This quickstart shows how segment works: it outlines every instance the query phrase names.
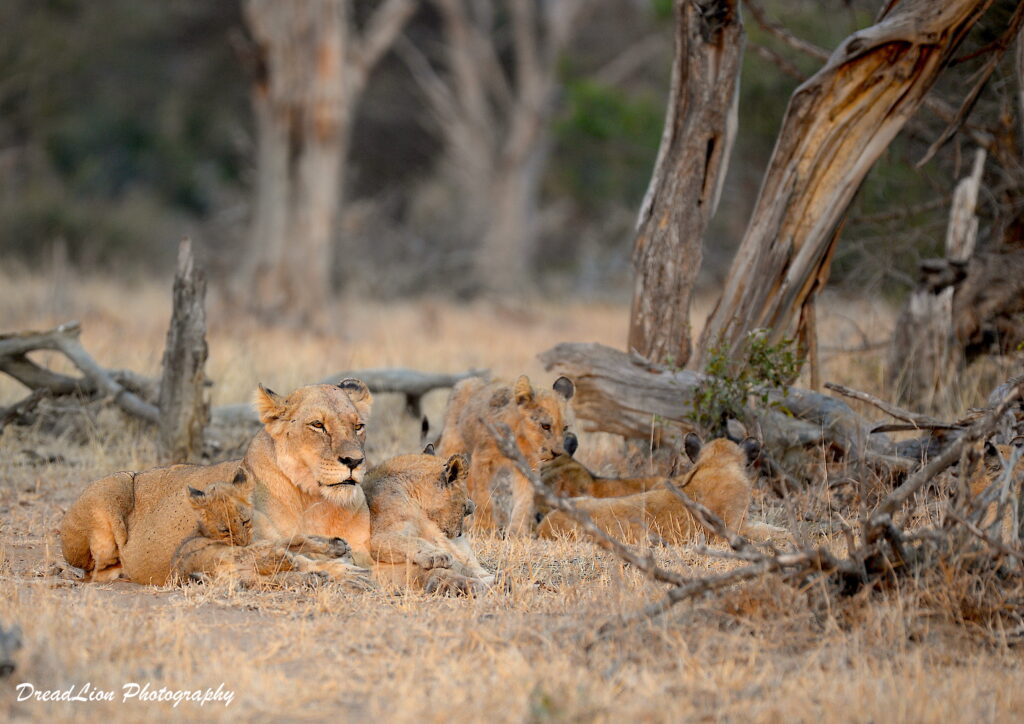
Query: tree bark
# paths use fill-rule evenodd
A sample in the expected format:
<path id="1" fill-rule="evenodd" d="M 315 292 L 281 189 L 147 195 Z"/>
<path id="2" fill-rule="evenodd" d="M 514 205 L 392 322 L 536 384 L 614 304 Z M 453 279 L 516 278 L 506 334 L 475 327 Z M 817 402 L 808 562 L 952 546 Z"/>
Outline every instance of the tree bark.
<path id="1" fill-rule="evenodd" d="M 189 239 L 185 239 L 180 244 L 176 274 L 174 279 L 172 312 L 163 359 L 159 401 L 159 442 L 162 460 L 166 464 L 189 462 L 202 452 L 204 431 L 211 417 L 205 391 L 205 365 L 207 358 L 205 297 L 206 289 L 205 274 L 196 266 Z"/>
<path id="2" fill-rule="evenodd" d="M 877 24 L 849 36 L 830 57 L 823 68 L 794 92 L 751 219 L 727 278 L 723 294 L 701 335 L 700 356 L 690 361 L 694 365 L 701 363 L 710 347 L 725 342 L 735 357 L 742 357 L 742 343 L 747 333 L 756 328 L 769 328 L 769 340 L 776 343 L 788 333 L 800 309 L 826 281 L 836 245 L 835 230 L 870 167 L 918 107 L 957 46 L 992 0 L 903 0 Z"/>
<path id="3" fill-rule="evenodd" d="M 244 274 L 247 291 L 260 311 L 292 314 L 302 321 L 319 321 L 332 289 L 336 219 L 343 198 L 343 168 L 348 152 L 355 108 L 371 72 L 416 8 L 413 0 L 386 0 L 377 7 L 362 33 L 353 32 L 347 0 L 246 0 L 245 16 L 256 45 L 253 103 L 257 130 L 257 175 L 250 247 Z"/>
<path id="4" fill-rule="evenodd" d="M 676 44 L 667 117 L 655 169 L 638 218 L 633 261 L 636 274 L 628 342 L 628 347 L 656 362 L 684 366 L 691 356 L 690 304 L 694 285 L 701 266 L 703 235 L 716 209 L 736 131 L 740 73 L 744 35 L 736 0 L 676 0 Z"/>

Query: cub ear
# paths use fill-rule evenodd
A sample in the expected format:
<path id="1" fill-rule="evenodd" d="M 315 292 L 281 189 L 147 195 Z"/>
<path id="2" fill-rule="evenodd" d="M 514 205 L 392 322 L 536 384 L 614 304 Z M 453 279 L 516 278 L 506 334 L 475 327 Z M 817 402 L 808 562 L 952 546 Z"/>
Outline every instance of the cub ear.
<path id="1" fill-rule="evenodd" d="M 424 448 L 422 454 L 434 456 L 435 454 L 435 448 L 433 443 L 428 443 Z"/>
<path id="2" fill-rule="evenodd" d="M 739 420 L 729 418 L 726 423 L 726 428 L 727 438 L 738 443 L 749 436 L 746 428 Z"/>
<path id="3" fill-rule="evenodd" d="M 758 457 L 761 451 L 761 444 L 756 438 L 748 437 L 740 443 L 740 447 L 746 455 L 748 464 L 752 464 Z"/>
<path id="4" fill-rule="evenodd" d="M 465 477 L 468 472 L 468 462 L 466 457 L 461 454 L 455 454 L 448 458 L 445 464 L 444 471 L 439 481 L 440 487 L 444 488 L 455 484 L 461 479 Z"/>
<path id="5" fill-rule="evenodd" d="M 521 375 L 516 381 L 513 390 L 513 394 L 518 405 L 523 405 L 533 401 L 534 397 L 534 392 L 529 379 L 526 375 Z"/>
<path id="6" fill-rule="evenodd" d="M 553 384 L 553 390 L 560 394 L 564 399 L 569 400 L 574 396 L 575 390 L 575 386 L 571 379 L 561 375 Z"/>
<path id="7" fill-rule="evenodd" d="M 689 432 L 684 439 L 684 450 L 692 462 L 696 462 L 703 444 L 699 436 L 693 432 Z"/>
<path id="8" fill-rule="evenodd" d="M 361 415 L 368 418 L 372 405 L 373 397 L 367 385 L 361 380 L 354 378 L 345 378 L 338 383 L 337 387 L 344 390 Z"/>
<path id="9" fill-rule="evenodd" d="M 235 474 L 232 480 L 232 484 L 238 486 L 244 486 L 249 484 L 251 480 L 246 469 L 242 467 L 240 467 Z"/>
<path id="10" fill-rule="evenodd" d="M 195 507 L 201 507 L 206 496 L 204 492 L 190 486 L 187 486 L 187 491 L 190 503 Z"/>
<path id="11" fill-rule="evenodd" d="M 571 432 L 565 432 L 563 440 L 563 447 L 566 453 L 569 457 L 573 457 L 578 448 L 579 445 L 577 436 Z"/>
<path id="12" fill-rule="evenodd" d="M 259 384 L 253 401 L 261 423 L 266 424 L 284 417 L 287 410 L 286 399 L 282 397 L 273 391 Z"/>

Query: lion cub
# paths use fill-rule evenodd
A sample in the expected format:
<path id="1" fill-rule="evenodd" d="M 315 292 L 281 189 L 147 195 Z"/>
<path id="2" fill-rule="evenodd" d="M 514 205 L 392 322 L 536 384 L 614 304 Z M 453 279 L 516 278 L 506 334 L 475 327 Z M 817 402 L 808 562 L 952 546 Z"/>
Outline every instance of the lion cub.
<path id="1" fill-rule="evenodd" d="M 654 476 L 623 478 L 609 478 L 596 476 L 583 465 L 568 454 L 562 454 L 543 466 L 541 470 L 541 479 L 557 496 L 566 498 L 585 497 L 600 498 L 619 497 L 644 492 L 653 488 L 665 481 L 665 476 Z M 535 500 L 535 506 L 540 513 L 546 513 L 551 509 L 544 501 L 542 497 L 538 495 Z"/>
<path id="2" fill-rule="evenodd" d="M 433 447 L 428 445 L 424 454 L 398 456 L 371 469 L 364 486 L 371 516 L 370 550 L 375 561 L 374 574 L 379 581 L 397 586 L 412 586 L 430 592 L 470 593 L 484 591 L 494 583 L 494 576 L 482 567 L 463 536 L 463 519 L 474 511 L 475 506 L 468 496 L 466 482 L 469 466 L 464 455 L 453 455 L 444 460 L 433 455 Z"/>
<path id="3" fill-rule="evenodd" d="M 551 390 L 536 390 L 524 374 L 511 385 L 500 382 L 486 382 L 476 377 L 456 384 L 449 400 L 438 450 L 442 457 L 460 453 L 469 456 L 468 491 L 476 506 L 473 524 L 478 529 L 502 528 L 513 534 L 529 533 L 534 523 L 534 492 L 531 484 L 500 451 L 491 433 L 484 423 L 503 423 L 511 429 L 530 466 L 537 471 L 543 463 L 565 453 L 566 419 L 566 403 L 574 394 L 575 386 L 567 377 L 558 377 Z"/>
<path id="4" fill-rule="evenodd" d="M 252 498 L 254 484 L 244 468 L 240 468 L 231 482 L 216 482 L 201 491 L 188 485 L 187 492 L 190 505 L 196 510 L 198 520 L 194 534 L 178 547 L 171 560 L 171 580 L 181 581 L 231 577 L 244 584 L 251 584 L 261 580 L 277 583 L 318 583 L 325 575 L 313 570 L 316 564 L 295 553 L 300 552 L 320 554 L 330 558 L 339 558 L 349 552 L 349 547 L 341 538 L 329 539 L 313 536 L 287 542 L 253 541 L 253 511 Z"/>
<path id="5" fill-rule="evenodd" d="M 685 441 L 685 449 L 695 464 L 690 470 L 671 481 L 690 497 L 705 506 L 723 520 L 728 528 L 755 538 L 763 538 L 783 530 L 759 522 L 747 523 L 746 517 L 751 498 L 752 483 L 745 467 L 760 454 L 760 443 L 750 437 L 737 444 L 725 438 L 713 440 L 704 446 L 697 435 L 689 433 Z M 663 488 L 655 489 L 623 497 L 601 498 L 582 497 L 572 500 L 578 509 L 588 512 L 596 524 L 609 534 L 633 543 L 651 539 L 671 544 L 678 544 L 692 540 L 699 532 L 714 533 L 703 528 L 671 491 Z M 580 528 L 576 521 L 563 512 L 556 510 L 549 513 L 541 522 L 538 533 L 542 538 L 554 538 Z"/>

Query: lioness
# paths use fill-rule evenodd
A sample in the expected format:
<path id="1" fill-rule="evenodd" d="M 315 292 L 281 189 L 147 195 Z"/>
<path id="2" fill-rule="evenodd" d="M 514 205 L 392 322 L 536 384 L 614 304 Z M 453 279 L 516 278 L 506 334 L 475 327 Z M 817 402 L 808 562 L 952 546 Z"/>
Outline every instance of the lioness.
<path id="1" fill-rule="evenodd" d="M 261 580 L 277 583 L 315 583 L 321 580 L 322 572 L 302 572 L 311 568 L 308 558 L 295 554 L 299 552 L 321 554 L 331 558 L 339 558 L 349 552 L 347 544 L 340 538 L 328 539 L 311 536 L 285 544 L 266 541 L 253 542 L 252 520 L 254 513 L 251 500 L 254 486 L 244 468 L 239 468 L 231 482 L 215 482 L 204 491 L 188 486 L 187 491 L 189 502 L 197 510 L 198 522 L 194 534 L 179 546 L 171 560 L 171 579 L 180 582 L 226 577 L 232 578 L 247 586 Z"/>
<path id="2" fill-rule="evenodd" d="M 528 533 L 534 524 L 534 495 L 532 485 L 500 451 L 484 423 L 502 422 L 510 427 L 529 464 L 536 471 L 543 462 L 565 453 L 564 442 L 567 428 L 565 404 L 575 392 L 573 381 L 561 376 L 554 383 L 551 391 L 535 389 L 524 374 L 511 385 L 497 381 L 487 383 L 475 377 L 458 383 L 450 396 L 438 448 L 441 457 L 462 453 L 470 457 L 468 491 L 476 506 L 472 525 L 482 529 L 503 528 L 514 534 Z"/>
<path id="3" fill-rule="evenodd" d="M 264 427 L 252 441 L 241 463 L 254 478 L 254 536 L 258 541 L 302 541 L 305 537 L 342 538 L 352 547 L 352 560 L 360 566 L 369 565 L 369 513 L 361 486 L 366 467 L 364 457 L 365 423 L 372 405 L 372 395 L 360 380 L 346 379 L 337 385 L 313 385 L 299 388 L 288 396 L 280 396 L 260 386 L 254 402 Z M 134 582 L 161 585 L 169 578 L 171 556 L 196 528 L 197 514 L 184 493 L 188 485 L 200 490 L 219 480 L 230 480 L 239 465 L 238 460 L 211 466 L 182 465 L 136 473 L 118 473 L 91 483 L 64 517 L 59 530 L 66 562 L 86 571 L 88 580 L 102 581 L 125 577 Z M 334 577 L 361 576 L 366 571 L 341 561 L 322 561 L 321 569 Z"/>
<path id="4" fill-rule="evenodd" d="M 375 561 L 374 574 L 377 580 L 398 586 L 411 585 L 429 592 L 482 592 L 493 584 L 494 576 L 482 567 L 463 536 L 463 520 L 475 510 L 466 488 L 468 462 L 463 455 L 452 455 L 446 461 L 433 455 L 431 445 L 424 454 L 398 456 L 370 470 L 364 485 L 372 519 L 371 551 Z"/>
<path id="5" fill-rule="evenodd" d="M 687 472 L 672 481 L 690 497 L 705 506 L 723 520 L 728 528 L 754 538 L 762 538 L 785 531 L 759 522 L 747 522 L 746 517 L 751 497 L 752 483 L 745 467 L 759 455 L 761 445 L 754 438 L 748 438 L 737 444 L 727 439 L 716 439 L 703 446 L 696 434 L 690 433 L 686 439 L 685 449 L 694 461 L 694 466 Z M 653 539 L 671 544 L 685 543 L 703 530 L 710 535 L 712 531 L 704 529 L 670 490 L 656 488 L 642 493 L 612 498 L 576 498 L 572 500 L 578 509 L 588 512 L 598 526 L 610 534 L 632 543 Z M 542 538 L 554 538 L 580 528 L 575 520 L 560 510 L 554 510 L 543 518 L 537 533 Z"/>

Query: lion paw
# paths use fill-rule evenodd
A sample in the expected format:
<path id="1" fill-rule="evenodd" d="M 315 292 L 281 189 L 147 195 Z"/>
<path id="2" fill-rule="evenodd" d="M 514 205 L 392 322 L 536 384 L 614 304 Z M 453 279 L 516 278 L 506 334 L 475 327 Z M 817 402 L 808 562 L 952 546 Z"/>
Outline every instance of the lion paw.
<path id="1" fill-rule="evenodd" d="M 332 558 L 340 558 L 350 553 L 351 549 L 348 543 L 343 538 L 337 537 L 313 536 L 308 536 L 307 541 L 312 547 L 311 552 L 326 556 Z"/>
<path id="2" fill-rule="evenodd" d="M 449 568 L 453 565 L 454 561 L 452 556 L 446 552 L 435 549 L 422 549 L 413 556 L 413 563 L 427 570 L 439 568 Z"/>

